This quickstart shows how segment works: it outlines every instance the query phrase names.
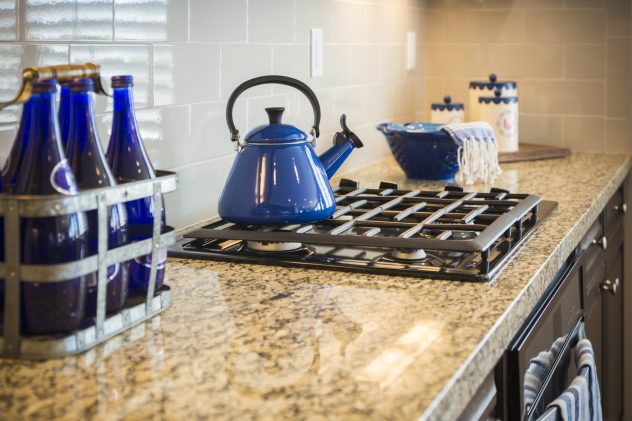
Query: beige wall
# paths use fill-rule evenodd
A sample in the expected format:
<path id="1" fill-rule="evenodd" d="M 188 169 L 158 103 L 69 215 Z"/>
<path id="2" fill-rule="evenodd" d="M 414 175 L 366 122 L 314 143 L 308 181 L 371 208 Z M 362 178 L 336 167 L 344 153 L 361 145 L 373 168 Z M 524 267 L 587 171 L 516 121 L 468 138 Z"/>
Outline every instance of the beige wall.
<path id="1" fill-rule="evenodd" d="M 424 110 L 429 110 L 429 104 L 448 94 L 467 103 L 467 81 L 485 79 L 489 73 L 496 73 L 501 80 L 517 80 L 520 100 L 520 140 L 526 142 L 568 146 L 573 149 L 606 152 L 632 152 L 631 107 L 632 78 L 631 61 L 631 0 L 428 0 L 426 15 L 427 24 L 425 100 Z"/>
<path id="2" fill-rule="evenodd" d="M 422 105 L 423 63 L 420 53 L 415 70 L 407 71 L 405 67 L 406 31 L 416 31 L 418 46 L 423 42 L 423 0 L 145 0 L 141 2 L 126 0 L 2 0 L 0 4 L 0 101 L 8 99 L 17 92 L 20 70 L 28 66 L 93 60 L 101 64 L 105 75 L 132 73 L 136 79 L 135 96 L 139 126 L 150 156 L 158 168 L 177 170 L 181 179 L 179 190 L 167 196 L 167 215 L 170 224 L 181 227 L 216 215 L 217 200 L 234 155 L 224 115 L 226 99 L 238 84 L 252 77 L 269 74 L 283 74 L 301 79 L 314 88 L 320 100 L 323 114 L 319 152 L 330 145 L 341 113 L 348 114 L 348 123 L 363 139 L 367 147 L 351 156 L 346 168 L 366 165 L 390 154 L 383 136 L 375 128 L 375 124 L 389 120 L 411 120 Z M 311 109 L 306 99 L 283 87 L 267 86 L 247 92 L 235 107 L 235 121 L 242 133 L 266 120 L 264 107 L 274 105 L 287 107 L 285 120 L 308 130 L 312 120 Z M 324 29 L 324 77 L 309 77 L 308 33 L 311 27 Z M 0 166 L 13 141 L 19 109 L 0 111 Z M 107 101 L 98 100 L 97 121 L 102 140 L 107 141 L 110 120 Z"/>

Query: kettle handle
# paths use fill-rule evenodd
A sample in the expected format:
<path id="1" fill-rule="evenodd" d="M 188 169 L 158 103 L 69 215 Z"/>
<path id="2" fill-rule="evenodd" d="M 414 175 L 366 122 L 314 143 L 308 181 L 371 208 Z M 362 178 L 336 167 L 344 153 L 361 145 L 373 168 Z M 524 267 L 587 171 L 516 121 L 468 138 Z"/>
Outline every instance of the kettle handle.
<path id="1" fill-rule="evenodd" d="M 315 138 L 319 137 L 319 127 L 321 116 L 320 106 L 317 98 L 312 89 L 304 83 L 299 80 L 290 77 L 277 75 L 268 75 L 254 78 L 243 83 L 238 86 L 229 97 L 226 110 L 226 119 L 231 135 L 231 141 L 239 141 L 239 132 L 235 126 L 233 119 L 233 111 L 234 103 L 241 94 L 248 89 L 259 85 L 268 84 L 280 84 L 292 87 L 303 93 L 308 99 L 312 106 L 314 114 L 314 121 L 312 129 L 312 134 Z"/>

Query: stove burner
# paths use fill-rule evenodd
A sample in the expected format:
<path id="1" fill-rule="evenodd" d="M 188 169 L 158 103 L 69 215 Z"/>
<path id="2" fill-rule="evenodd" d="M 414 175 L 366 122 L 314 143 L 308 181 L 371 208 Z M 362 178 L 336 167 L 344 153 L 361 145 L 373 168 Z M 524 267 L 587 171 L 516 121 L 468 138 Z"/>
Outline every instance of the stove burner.
<path id="1" fill-rule="evenodd" d="M 274 242 L 252 241 L 247 241 L 247 248 L 254 251 L 261 252 L 269 252 L 273 253 L 278 252 L 288 252 L 298 250 L 302 248 L 303 244 L 299 242 Z"/>
<path id="2" fill-rule="evenodd" d="M 392 183 L 383 183 L 377 188 L 361 188 L 358 183 L 345 179 L 335 189 L 337 209 L 333 216 L 323 221 L 274 227 L 233 224 L 218 218 L 200 229 L 187 233 L 170 251 L 170 255 L 178 257 L 349 271 L 475 281 L 489 281 L 503 266 L 513 253 L 557 206 L 555 202 L 543 201 L 538 196 L 514 193 L 494 188 L 487 192 L 467 192 L 455 185 L 435 190 L 404 190 Z"/>
<path id="3" fill-rule="evenodd" d="M 391 256 L 399 260 L 403 260 L 412 261 L 422 260 L 426 258 L 426 252 L 422 249 L 393 249 Z"/>
<path id="4" fill-rule="evenodd" d="M 452 237 L 453 239 L 464 240 L 473 239 L 477 237 L 479 235 L 478 232 L 472 231 L 453 231 L 452 233 Z"/>

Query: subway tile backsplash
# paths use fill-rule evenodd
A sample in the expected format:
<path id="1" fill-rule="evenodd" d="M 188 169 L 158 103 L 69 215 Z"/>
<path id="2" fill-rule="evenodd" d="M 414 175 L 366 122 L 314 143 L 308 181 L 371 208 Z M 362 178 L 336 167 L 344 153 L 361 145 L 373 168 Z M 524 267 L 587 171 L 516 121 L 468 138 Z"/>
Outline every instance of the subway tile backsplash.
<path id="1" fill-rule="evenodd" d="M 569 147 L 577 151 L 622 152 L 632 153 L 632 79 L 631 0 L 428 0 L 425 12 L 426 30 L 426 53 L 424 110 L 444 95 L 451 94 L 455 100 L 468 101 L 467 82 L 474 79 L 485 80 L 490 73 L 496 73 L 501 80 L 517 80 L 520 103 L 520 141 Z"/>
<path id="2" fill-rule="evenodd" d="M 428 117 L 430 105 L 450 93 L 456 101 L 466 101 L 468 81 L 496 72 L 501 79 L 518 80 L 521 112 L 520 137 L 523 142 L 543 143 L 599 152 L 632 152 L 631 102 L 632 82 L 631 1 L 625 0 L 57 0 L 0 0 L 0 100 L 10 99 L 17 90 L 21 69 L 27 66 L 95 61 L 102 65 L 104 77 L 125 73 L 134 74 L 136 85 L 134 91 L 139 126 L 155 167 L 178 171 L 181 181 L 178 191 L 167 196 L 169 224 L 181 227 L 212 217 L 235 153 L 225 123 L 226 100 L 239 83 L 256 76 L 279 73 L 306 81 L 318 94 L 322 109 L 321 136 L 316 149 L 321 152 L 329 146 L 342 113 L 348 114 L 348 123 L 364 141 L 365 148 L 351 155 L 343 170 L 369 164 L 390 154 L 383 138 L 373 126 L 387 120 L 406 121 Z M 234 119 L 242 133 L 266 121 L 265 106 L 285 106 L 285 120 L 307 129 L 312 122 L 312 109 L 303 96 L 284 86 L 262 86 L 247 91 L 235 104 Z M 324 29 L 324 76 L 310 78 L 309 28 Z M 11 146 L 19 116 L 18 106 L 0 111 L 0 164 Z M 97 125 L 104 145 L 109 140 L 111 102 L 105 97 L 96 98 Z M 417 32 L 416 69 L 406 70 L 406 32 Z"/>
<path id="3" fill-rule="evenodd" d="M 339 124 L 340 113 L 347 113 L 350 126 L 364 139 L 366 147 L 347 161 L 345 169 L 369 164 L 389 154 L 385 141 L 373 126 L 387 120 L 411 120 L 422 117 L 424 0 L 57 0 L 53 2 L 38 0 L 0 0 L 0 100 L 10 99 L 17 91 L 21 69 L 28 66 L 93 61 L 101 63 L 104 80 L 115 74 L 133 74 L 135 79 L 134 95 L 139 126 L 150 156 L 156 167 L 178 171 L 181 181 L 178 191 L 166 196 L 168 223 L 182 227 L 217 215 L 216 203 L 235 154 L 225 122 L 226 100 L 238 84 L 255 76 L 277 74 L 292 76 L 308 83 L 317 92 L 323 112 L 318 150 L 327 149 Z M 267 120 L 264 108 L 273 105 L 286 107 L 285 120 L 306 129 L 312 124 L 312 110 L 305 98 L 285 86 L 262 86 L 247 91 L 235 105 L 234 119 L 242 133 Z M 324 32 L 324 76 L 309 78 L 309 28 L 322 28 Z M 13 142 L 20 109 L 13 107 L 0 112 L 0 165 Z M 109 140 L 111 101 L 99 96 L 96 101 L 97 125 L 103 144 Z M 406 34 L 409 30 L 417 33 L 417 69 L 409 71 L 405 68 Z"/>

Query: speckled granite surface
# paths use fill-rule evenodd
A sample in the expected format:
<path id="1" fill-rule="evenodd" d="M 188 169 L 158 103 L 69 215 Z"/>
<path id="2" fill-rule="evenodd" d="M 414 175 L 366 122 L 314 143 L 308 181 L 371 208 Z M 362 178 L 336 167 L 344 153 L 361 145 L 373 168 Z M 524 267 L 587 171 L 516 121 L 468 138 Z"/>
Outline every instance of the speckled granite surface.
<path id="1" fill-rule="evenodd" d="M 489 372 L 565 258 L 569 255 L 629 170 L 631 159 L 621 156 L 577 154 L 568 159 L 503 165 L 505 172 L 494 185 L 514 191 L 537 194 L 559 201 L 559 209 L 543 224 L 492 283 L 480 284 L 223 263 L 170 260 L 168 272 L 174 293 L 172 307 L 161 316 L 84 355 L 46 362 L 0 361 L 0 419 L 8 419 L 246 419 L 416 419 L 455 419 Z M 375 185 L 378 180 L 394 181 L 412 189 L 420 184 L 408 183 L 394 163 L 389 161 L 352 174 L 366 186 Z"/>

